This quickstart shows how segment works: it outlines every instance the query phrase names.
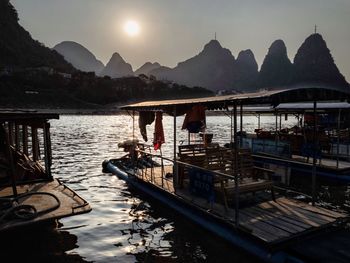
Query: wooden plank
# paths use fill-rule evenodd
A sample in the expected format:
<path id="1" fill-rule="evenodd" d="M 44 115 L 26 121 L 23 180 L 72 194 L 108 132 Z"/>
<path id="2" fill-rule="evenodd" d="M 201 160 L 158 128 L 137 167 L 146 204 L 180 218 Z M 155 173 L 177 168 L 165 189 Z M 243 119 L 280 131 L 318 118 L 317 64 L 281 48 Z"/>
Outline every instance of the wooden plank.
<path id="1" fill-rule="evenodd" d="M 285 215 L 281 213 L 275 207 L 272 212 L 271 209 L 264 209 L 260 207 L 256 206 L 250 208 L 258 212 L 267 214 L 270 216 L 274 217 L 279 218 L 279 219 L 294 225 L 295 226 L 305 230 L 310 229 L 312 226 L 303 222 L 300 221 L 295 218 L 286 216 Z"/>
<path id="2" fill-rule="evenodd" d="M 211 213 L 220 215 L 224 219 L 229 220 L 234 223 L 235 213 L 233 209 L 229 209 L 226 211 L 223 205 L 217 203 L 211 204 L 202 198 L 196 197 L 188 193 L 184 190 L 177 190 L 177 195 L 181 196 L 181 197 L 206 211 L 210 211 Z M 242 215 L 242 218 L 240 215 L 240 226 L 243 226 L 242 230 L 249 233 L 259 239 L 265 242 L 272 242 L 278 239 L 275 233 L 271 233 L 271 231 L 266 231 L 266 225 L 263 223 L 255 222 L 253 227 L 249 227 L 254 223 L 247 221 L 251 221 L 251 218 L 245 217 L 247 216 Z M 236 227 L 233 224 L 232 227 Z"/>
<path id="3" fill-rule="evenodd" d="M 243 214 L 250 217 L 265 223 L 269 225 L 274 231 L 274 233 L 277 228 L 279 232 L 281 230 L 288 233 L 291 235 L 296 233 L 299 232 L 295 230 L 290 228 L 284 224 L 280 224 L 282 223 L 274 218 L 270 217 L 269 217 L 264 214 L 258 214 L 252 210 L 250 210 L 242 209 L 244 210 L 240 210 L 240 215 Z"/>
<path id="4" fill-rule="evenodd" d="M 318 226 L 321 226 L 329 223 L 334 222 L 334 219 L 327 218 L 331 220 L 330 221 L 323 218 L 317 216 L 317 214 L 301 209 L 297 207 L 287 205 L 287 204 L 275 202 L 281 207 L 282 207 L 289 212 L 289 213 L 299 217 L 304 220 L 308 220 L 306 221 L 311 222 L 318 224 Z"/>
<path id="5" fill-rule="evenodd" d="M 275 241 L 280 239 L 284 239 L 291 236 L 288 232 L 274 226 L 264 221 L 261 217 L 257 217 L 253 215 L 251 215 L 240 210 L 239 217 L 239 224 L 251 230 L 254 235 L 259 238 L 265 240 L 269 242 Z M 258 231 L 259 233 L 262 232 L 266 234 L 261 236 L 257 235 Z"/>
<path id="6" fill-rule="evenodd" d="M 284 202 L 289 204 L 299 206 L 297 207 L 303 208 L 307 210 L 315 212 L 320 214 L 334 218 L 343 218 L 348 217 L 348 215 L 330 210 L 324 209 L 326 208 L 310 206 L 309 204 L 295 200 L 288 200 L 285 198 L 280 198 L 279 200 L 280 202 Z"/>
<path id="7" fill-rule="evenodd" d="M 280 205 L 288 207 L 305 215 L 323 224 L 328 223 L 334 222 L 335 220 L 334 218 L 324 215 L 316 213 L 313 211 L 309 211 L 311 210 L 304 209 L 296 205 L 295 203 L 291 202 L 280 202 Z"/>
<path id="8" fill-rule="evenodd" d="M 294 213 L 288 209 L 287 209 L 276 202 L 271 201 L 267 201 L 269 202 L 262 203 L 257 206 L 260 207 L 263 209 L 274 207 L 274 208 L 278 209 L 280 215 L 283 215 L 292 219 L 295 219 L 305 224 L 309 225 L 313 227 L 320 227 L 322 224 L 314 222 L 314 221 L 302 214 L 298 213 Z"/>
<path id="9" fill-rule="evenodd" d="M 259 216 L 264 219 L 265 222 L 270 222 L 274 225 L 290 233 L 294 234 L 299 233 L 305 231 L 305 228 L 299 227 L 301 226 L 296 225 L 289 221 L 277 216 L 273 214 L 268 213 L 268 211 L 261 210 L 257 209 L 254 208 L 256 207 L 251 207 L 243 210 L 255 215 L 255 216 Z"/>

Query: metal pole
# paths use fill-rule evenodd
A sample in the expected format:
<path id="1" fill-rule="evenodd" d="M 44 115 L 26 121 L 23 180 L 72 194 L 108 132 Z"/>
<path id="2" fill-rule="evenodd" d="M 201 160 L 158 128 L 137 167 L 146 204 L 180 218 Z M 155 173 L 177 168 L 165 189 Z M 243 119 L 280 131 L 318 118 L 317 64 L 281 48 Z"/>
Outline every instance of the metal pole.
<path id="1" fill-rule="evenodd" d="M 230 132 L 230 145 L 231 143 L 230 147 L 232 146 L 233 140 L 233 110 L 231 110 L 231 114 L 230 119 L 231 117 Z"/>
<path id="2" fill-rule="evenodd" d="M 164 172 L 164 163 L 163 161 L 162 150 L 160 146 L 161 163 L 161 185 L 163 189 L 164 187 L 164 175 L 165 177 Z"/>
<path id="3" fill-rule="evenodd" d="M 176 134 L 176 106 L 174 106 L 173 115 L 174 113 L 173 126 L 173 137 L 174 143 L 173 154 L 174 162 L 173 177 L 173 181 L 174 189 L 176 192 L 176 187 L 177 187 L 179 182 L 178 179 L 178 175 L 177 158 L 177 151 Z"/>
<path id="4" fill-rule="evenodd" d="M 283 129 L 282 128 L 282 114 L 280 114 L 279 123 L 279 130 Z"/>
<path id="5" fill-rule="evenodd" d="M 239 199 L 238 201 L 239 196 L 238 179 L 239 181 L 238 174 L 238 152 L 237 133 L 237 106 L 235 102 L 234 104 L 233 112 L 234 122 L 234 160 L 235 164 L 234 167 L 235 187 L 235 223 L 238 228 L 239 224 Z"/>
<path id="6" fill-rule="evenodd" d="M 240 107 L 240 139 L 239 137 L 240 141 L 240 146 L 241 148 L 243 144 L 242 140 L 243 124 L 243 106 L 241 102 Z"/>
<path id="7" fill-rule="evenodd" d="M 337 131 L 337 152 L 336 167 L 338 170 L 339 166 L 339 152 L 340 148 L 339 150 L 340 138 L 340 123 L 341 113 L 341 109 L 339 109 L 338 112 L 338 116 Z"/>
<path id="8" fill-rule="evenodd" d="M 49 123 L 45 122 L 43 126 L 44 145 L 45 164 L 45 171 L 48 178 L 50 178 L 52 177 L 51 172 L 51 162 L 52 164 L 51 157 L 51 152 L 50 150 L 51 148 L 49 134 Z"/>
<path id="9" fill-rule="evenodd" d="M 135 136 L 135 111 L 133 110 L 132 118 L 133 122 L 132 129 L 132 136 L 134 142 Z"/>
<path id="10" fill-rule="evenodd" d="M 276 115 L 275 122 L 275 153 L 279 152 L 277 150 L 278 132 L 278 114 L 276 109 L 275 112 L 275 117 Z"/>
<path id="11" fill-rule="evenodd" d="M 316 157 L 317 139 L 317 112 L 316 114 L 317 107 L 317 103 L 318 102 L 314 101 L 313 108 L 314 123 L 313 132 L 313 157 L 312 176 L 312 203 L 313 207 L 315 205 L 316 193 Z"/>
<path id="12" fill-rule="evenodd" d="M 276 110 L 275 115 L 275 140 L 277 141 L 278 126 L 278 115 Z"/>
<path id="13" fill-rule="evenodd" d="M 261 116 L 262 115 L 258 114 L 258 129 L 260 129 L 261 124 L 260 123 L 261 121 L 260 120 Z"/>

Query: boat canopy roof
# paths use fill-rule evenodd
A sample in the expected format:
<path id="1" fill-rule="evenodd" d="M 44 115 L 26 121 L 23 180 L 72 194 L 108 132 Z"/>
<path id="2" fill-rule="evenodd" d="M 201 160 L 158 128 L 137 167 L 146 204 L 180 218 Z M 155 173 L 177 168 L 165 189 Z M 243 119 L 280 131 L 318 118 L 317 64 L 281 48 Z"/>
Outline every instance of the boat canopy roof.
<path id="1" fill-rule="evenodd" d="M 293 111 L 304 110 L 309 110 L 313 109 L 313 103 L 283 103 L 276 106 L 275 109 L 288 111 L 289 110 Z M 333 110 L 344 109 L 350 109 L 350 103 L 346 102 L 319 102 L 321 103 L 317 103 L 317 109 Z"/>
<path id="2" fill-rule="evenodd" d="M 350 93 L 346 93 L 333 88 L 327 88 L 315 86 L 316 87 L 301 87 L 284 89 L 264 90 L 256 92 L 221 96 L 187 99 L 166 100 L 158 101 L 149 101 L 123 106 L 120 108 L 125 110 L 146 111 L 163 111 L 171 114 L 175 108 L 177 112 L 182 112 L 190 108 L 196 104 L 200 104 L 204 106 L 209 110 L 228 109 L 228 107 L 235 105 L 270 105 L 274 107 L 282 103 L 321 101 L 348 101 L 350 97 Z"/>
<path id="3" fill-rule="evenodd" d="M 20 111 L 22 110 L 0 110 L 0 122 L 11 121 L 15 122 L 28 121 L 45 121 L 51 119 L 59 119 L 59 114 L 53 113 L 46 113 L 34 111 L 26 110 Z"/>

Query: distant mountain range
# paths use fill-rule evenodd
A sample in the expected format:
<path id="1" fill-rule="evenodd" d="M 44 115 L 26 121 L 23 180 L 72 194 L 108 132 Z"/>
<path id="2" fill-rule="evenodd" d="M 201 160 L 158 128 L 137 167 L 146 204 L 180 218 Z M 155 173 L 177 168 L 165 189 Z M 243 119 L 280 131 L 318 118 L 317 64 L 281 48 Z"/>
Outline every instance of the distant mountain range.
<path id="1" fill-rule="evenodd" d="M 174 68 L 162 66 L 158 62 L 153 63 L 147 62 L 134 72 L 131 67 L 118 53 L 114 54 L 104 69 L 100 70 L 101 64 L 96 68 L 97 59 L 90 52 L 80 45 L 73 42 L 65 42 L 65 50 L 56 47 L 62 47 L 62 43 L 53 48 L 60 53 L 77 68 L 86 72 L 87 68 L 101 76 L 109 76 L 113 78 L 136 75 L 153 75 L 158 79 L 177 83 L 192 87 L 197 86 L 207 88 L 214 91 L 225 90 L 229 92 L 244 92 L 256 90 L 262 88 L 271 88 L 299 84 L 326 84 L 348 89 L 349 85 L 342 74 L 340 73 L 324 40 L 320 34 L 311 34 L 297 51 L 293 63 L 289 60 L 285 43 L 281 40 L 274 41 L 270 47 L 259 71 L 253 52 L 249 49 L 240 52 L 236 60 L 229 49 L 223 48 L 218 40 L 212 40 L 204 46 L 203 50 L 197 55 L 180 63 Z M 75 52 L 68 52 L 76 48 L 82 49 Z M 86 61 L 83 65 L 75 61 Z M 76 54 L 83 56 L 78 60 Z"/>
<path id="2" fill-rule="evenodd" d="M 190 88 L 185 86 L 158 81 L 154 78 L 136 77 L 120 77 L 134 74 L 131 65 L 125 62 L 118 53 L 114 53 L 108 64 L 104 66 L 93 54 L 80 44 L 66 41 L 56 45 L 55 49 L 51 49 L 32 39 L 29 33 L 19 25 L 17 12 L 8 0 L 0 0 L 0 108 L 24 108 L 37 109 L 41 108 L 58 110 L 63 109 L 115 110 L 115 103 L 124 103 L 131 101 L 162 99 L 187 98 L 195 97 L 212 96 L 213 92 L 203 88 Z M 146 73 L 159 65 L 155 64 L 150 65 L 146 64 L 140 71 Z M 96 76 L 96 73 L 103 75 L 109 75 L 113 78 Z"/>
<path id="3" fill-rule="evenodd" d="M 210 89 L 214 91 L 225 90 L 229 92 L 240 92 L 251 91 L 263 88 L 271 88 L 299 84 L 326 84 L 341 88 L 348 91 L 349 85 L 337 67 L 325 41 L 320 34 L 311 34 L 299 48 L 292 63 L 288 57 L 286 46 L 282 40 L 276 40 L 271 45 L 259 71 L 253 52 L 249 50 L 240 51 L 236 59 L 229 49 L 222 47 L 218 40 L 212 40 L 206 44 L 201 52 L 189 59 L 179 63 L 173 68 L 163 66 L 156 62 L 152 63 L 148 62 L 135 71 L 118 53 L 114 53 L 106 66 L 92 54 L 88 49 L 77 43 L 70 41 L 65 41 L 57 45 L 53 49 L 49 49 L 39 42 L 32 39 L 29 33 L 19 25 L 17 12 L 8 0 L 1 0 L 0 5 L 0 34 L 7 37 L 0 37 L 0 73 L 3 68 L 31 68 L 46 67 L 55 69 L 60 72 L 72 73 L 77 69 L 82 71 L 93 72 L 98 76 L 109 76 L 113 78 L 127 77 L 141 74 L 154 76 L 159 80 L 164 80 L 192 87 L 196 86 Z"/>

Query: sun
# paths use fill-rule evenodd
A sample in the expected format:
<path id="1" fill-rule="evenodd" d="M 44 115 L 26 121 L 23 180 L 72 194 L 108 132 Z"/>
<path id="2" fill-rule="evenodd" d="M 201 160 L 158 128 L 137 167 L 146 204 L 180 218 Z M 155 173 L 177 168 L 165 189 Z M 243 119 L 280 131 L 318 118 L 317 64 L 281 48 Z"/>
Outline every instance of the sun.
<path id="1" fill-rule="evenodd" d="M 134 20 L 131 20 L 127 21 L 124 25 L 124 30 L 129 36 L 133 37 L 137 36 L 140 32 L 140 28 L 139 24 L 135 21 Z"/>

